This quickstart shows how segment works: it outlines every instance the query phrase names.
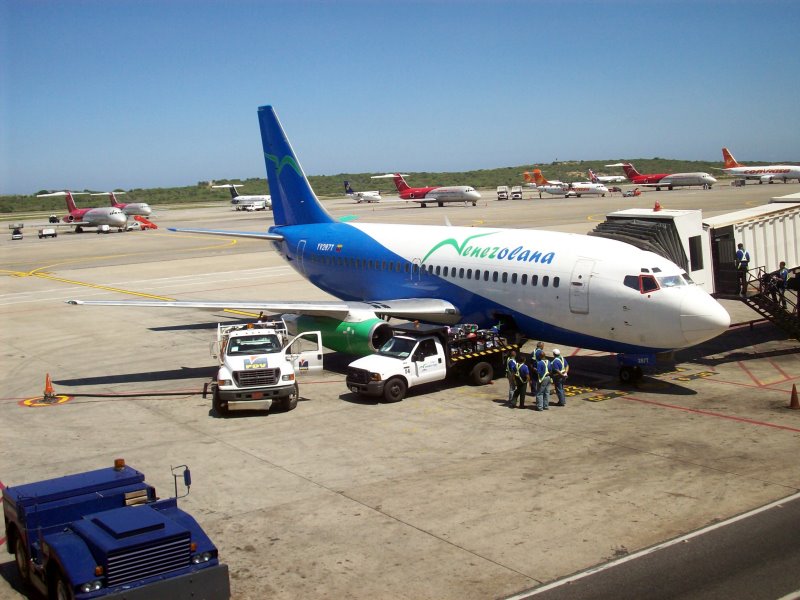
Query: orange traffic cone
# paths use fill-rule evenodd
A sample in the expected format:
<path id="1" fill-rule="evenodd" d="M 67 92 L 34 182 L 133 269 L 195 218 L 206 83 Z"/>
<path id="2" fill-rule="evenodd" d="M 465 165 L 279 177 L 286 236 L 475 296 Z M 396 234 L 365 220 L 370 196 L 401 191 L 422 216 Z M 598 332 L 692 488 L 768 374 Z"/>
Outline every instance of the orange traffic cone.
<path id="1" fill-rule="evenodd" d="M 660 211 L 662 208 L 659 201 L 657 199 L 652 210 L 655 212 Z"/>
<path id="2" fill-rule="evenodd" d="M 49 373 L 46 373 L 46 380 L 44 392 L 43 397 L 45 401 L 51 401 L 55 400 L 55 396 L 56 396 L 54 391 Z"/>
<path id="3" fill-rule="evenodd" d="M 789 409 L 800 410 L 800 401 L 798 401 L 798 395 L 797 391 L 796 384 L 793 384 L 790 402 Z"/>

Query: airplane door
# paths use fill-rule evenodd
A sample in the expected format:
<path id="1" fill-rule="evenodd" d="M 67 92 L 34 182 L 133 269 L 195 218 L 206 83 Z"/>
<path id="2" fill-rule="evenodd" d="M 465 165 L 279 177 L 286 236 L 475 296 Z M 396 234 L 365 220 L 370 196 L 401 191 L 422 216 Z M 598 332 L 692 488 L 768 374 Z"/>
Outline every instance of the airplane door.
<path id="1" fill-rule="evenodd" d="M 589 288 L 592 270 L 595 261 L 590 259 L 579 259 L 576 263 L 570 279 L 570 294 L 569 298 L 570 310 L 574 313 L 587 314 L 589 311 Z"/>
<path id="2" fill-rule="evenodd" d="M 322 371 L 323 363 L 321 336 L 321 331 L 313 331 L 311 332 L 305 332 L 293 338 L 289 343 L 285 353 L 287 361 L 291 362 L 296 376 L 303 376 L 309 373 L 318 373 Z"/>
<path id="3" fill-rule="evenodd" d="M 304 261 L 304 252 L 306 244 L 306 240 L 303 239 L 298 242 L 296 250 L 296 260 L 299 271 L 305 274 Z"/>

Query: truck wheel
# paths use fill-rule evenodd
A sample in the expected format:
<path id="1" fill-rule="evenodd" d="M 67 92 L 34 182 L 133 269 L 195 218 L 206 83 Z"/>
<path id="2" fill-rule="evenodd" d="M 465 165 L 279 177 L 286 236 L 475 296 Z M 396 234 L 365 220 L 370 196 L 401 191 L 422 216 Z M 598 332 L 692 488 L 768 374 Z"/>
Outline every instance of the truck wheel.
<path id="1" fill-rule="evenodd" d="M 295 383 L 294 388 L 291 394 L 282 401 L 282 409 L 287 412 L 295 409 L 298 403 L 299 397 L 299 384 Z"/>
<path id="2" fill-rule="evenodd" d="M 470 373 L 470 380 L 475 385 L 485 385 L 491 382 L 493 375 L 493 368 L 488 362 L 478 362 L 472 369 Z"/>
<path id="3" fill-rule="evenodd" d="M 71 587 L 65 575 L 59 570 L 56 574 L 54 588 L 53 586 L 55 600 L 74 600 L 74 595 Z"/>
<path id="4" fill-rule="evenodd" d="M 226 416 L 228 413 L 228 408 L 227 403 L 223 403 L 220 397 L 218 389 L 215 387 L 213 391 L 212 400 L 212 406 L 217 415 L 222 416 Z"/>
<path id="5" fill-rule="evenodd" d="M 15 536 L 14 552 L 17 568 L 21 579 L 24 585 L 28 585 L 30 581 L 30 561 L 29 561 L 25 544 L 18 532 Z"/>
<path id="6" fill-rule="evenodd" d="M 404 380 L 398 377 L 392 378 L 385 384 L 383 396 L 385 402 L 390 403 L 401 401 L 405 396 L 407 389 L 407 385 Z"/>
<path id="7" fill-rule="evenodd" d="M 632 367 L 626 366 L 622 366 L 619 371 L 619 378 L 622 383 L 631 383 L 634 379 L 634 371 Z"/>

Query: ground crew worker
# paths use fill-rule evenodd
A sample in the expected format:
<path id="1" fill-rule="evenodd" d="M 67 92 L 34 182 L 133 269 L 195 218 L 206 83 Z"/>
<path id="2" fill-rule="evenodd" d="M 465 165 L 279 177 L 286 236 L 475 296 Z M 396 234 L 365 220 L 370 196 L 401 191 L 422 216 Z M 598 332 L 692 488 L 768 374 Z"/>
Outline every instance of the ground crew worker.
<path id="1" fill-rule="evenodd" d="M 747 284 L 748 268 L 750 260 L 749 252 L 745 249 L 743 244 L 739 243 L 737 247 L 736 257 L 735 260 L 737 272 L 737 279 L 738 283 L 737 288 L 737 293 L 742 296 L 746 296 Z"/>
<path id="2" fill-rule="evenodd" d="M 521 354 L 518 361 L 517 359 L 517 367 L 515 376 L 516 382 L 516 387 L 512 398 L 511 407 L 515 407 L 517 398 L 519 398 L 519 408 L 525 408 L 525 397 L 528 380 L 530 376 L 530 372 Z"/>
<path id="3" fill-rule="evenodd" d="M 535 352 L 530 358 L 530 369 L 531 373 L 537 370 L 537 362 L 541 359 L 544 354 L 544 343 L 540 341 L 537 342 Z M 531 395 L 536 396 L 538 389 L 538 377 L 531 377 Z"/>
<path id="4" fill-rule="evenodd" d="M 567 377 L 569 368 L 567 359 L 561 355 L 559 349 L 553 349 L 553 359 L 550 365 L 550 370 L 553 383 L 558 400 L 557 406 L 565 406 L 564 382 Z"/>
<path id="5" fill-rule="evenodd" d="M 542 350 L 541 358 L 537 362 L 537 369 L 538 383 L 536 397 L 536 411 L 549 410 L 550 383 L 551 382 L 549 361 Z"/>
<path id="6" fill-rule="evenodd" d="M 788 286 L 788 277 L 789 273 L 785 261 L 781 261 L 777 276 L 779 280 L 778 283 L 778 293 L 780 297 L 780 302 L 783 309 L 787 309 L 785 294 Z"/>
<path id="7" fill-rule="evenodd" d="M 509 384 L 508 399 L 508 404 L 512 404 L 513 395 L 516 389 L 516 373 L 517 369 L 516 352 L 515 350 L 511 350 L 506 362 L 506 376 Z"/>

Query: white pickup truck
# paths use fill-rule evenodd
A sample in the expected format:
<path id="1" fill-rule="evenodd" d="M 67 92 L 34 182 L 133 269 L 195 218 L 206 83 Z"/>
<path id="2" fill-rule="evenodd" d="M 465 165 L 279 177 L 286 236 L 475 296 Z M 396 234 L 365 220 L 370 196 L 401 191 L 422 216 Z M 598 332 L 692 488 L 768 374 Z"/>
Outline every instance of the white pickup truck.
<path id="1" fill-rule="evenodd" d="M 462 325 L 450 327 L 410 323 L 393 327 L 393 337 L 386 342 L 377 353 L 354 361 L 348 367 L 346 383 L 350 391 L 360 395 L 382 397 L 385 402 L 397 402 L 404 398 L 408 389 L 417 385 L 443 380 L 450 375 L 468 379 L 475 385 L 486 385 L 497 375 L 504 373 L 505 358 L 508 352 L 519 348 L 519 344 L 510 344 L 495 331 L 478 329 L 476 325 Z"/>
<path id="2" fill-rule="evenodd" d="M 211 343 L 211 355 L 219 361 L 219 369 L 216 378 L 211 384 L 213 408 L 219 416 L 235 410 L 268 410 L 274 407 L 289 411 L 297 406 L 299 395 L 298 377 L 309 373 L 320 372 L 322 368 L 322 354 L 321 333 L 317 331 L 303 333 L 289 340 L 285 322 L 279 321 L 262 321 L 241 325 L 218 325 L 216 340 Z"/>

